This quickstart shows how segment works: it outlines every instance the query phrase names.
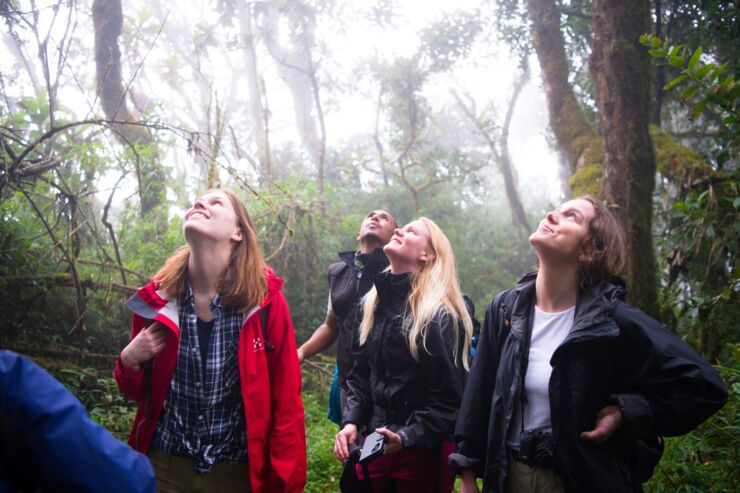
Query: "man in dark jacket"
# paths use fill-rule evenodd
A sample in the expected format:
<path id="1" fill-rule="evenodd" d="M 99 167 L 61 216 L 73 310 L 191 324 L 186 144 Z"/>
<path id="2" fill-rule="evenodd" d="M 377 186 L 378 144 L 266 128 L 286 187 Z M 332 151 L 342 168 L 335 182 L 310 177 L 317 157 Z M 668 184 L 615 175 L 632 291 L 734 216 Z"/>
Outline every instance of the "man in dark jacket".
<path id="1" fill-rule="evenodd" d="M 346 379 L 352 365 L 350 354 L 352 335 L 352 326 L 359 300 L 371 289 L 374 276 L 383 271 L 389 264 L 382 248 L 390 239 L 396 226 L 395 218 L 387 211 L 379 209 L 368 213 L 362 222 L 357 238 L 360 250 L 339 252 L 340 262 L 332 264 L 328 269 L 329 299 L 325 321 L 298 350 L 298 357 L 301 362 L 305 359 L 325 350 L 337 341 L 338 382 L 343 394 L 347 392 Z"/>

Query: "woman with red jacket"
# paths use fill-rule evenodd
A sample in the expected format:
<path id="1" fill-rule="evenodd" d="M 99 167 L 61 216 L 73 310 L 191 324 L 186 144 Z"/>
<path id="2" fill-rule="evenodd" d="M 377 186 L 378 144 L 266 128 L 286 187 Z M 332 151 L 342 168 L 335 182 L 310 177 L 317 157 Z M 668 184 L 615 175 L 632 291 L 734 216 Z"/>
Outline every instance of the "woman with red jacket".
<path id="1" fill-rule="evenodd" d="M 131 340 L 121 353 L 114 373 L 122 393 L 140 404 L 128 442 L 137 450 L 148 454 L 154 467 L 159 492 L 202 491 L 302 492 L 306 473 L 304 417 L 300 393 L 301 380 L 294 334 L 287 304 L 280 290 L 283 282 L 264 263 L 256 237 L 254 225 L 243 203 L 228 190 L 213 190 L 202 195 L 184 215 L 184 233 L 187 244 L 176 251 L 148 284 L 142 288 L 126 303 L 134 313 Z"/>

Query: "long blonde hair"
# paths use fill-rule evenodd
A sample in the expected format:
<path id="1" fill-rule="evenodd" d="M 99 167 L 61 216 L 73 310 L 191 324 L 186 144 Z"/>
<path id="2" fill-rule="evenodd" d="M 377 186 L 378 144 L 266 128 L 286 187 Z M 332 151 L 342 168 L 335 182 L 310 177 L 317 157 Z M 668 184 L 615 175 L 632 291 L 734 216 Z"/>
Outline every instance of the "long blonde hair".
<path id="1" fill-rule="evenodd" d="M 435 256 L 423 264 L 422 270 L 411 275 L 411 293 L 408 299 L 409 313 L 405 314 L 403 326 L 407 333 L 407 340 L 412 357 L 419 361 L 419 338 L 426 351 L 426 332 L 428 326 L 440 308 L 444 307 L 452 319 L 455 327 L 461 323 L 464 330 L 462 358 L 463 368 L 469 369 L 468 355 L 473 330 L 471 318 L 467 311 L 458 282 L 453 251 L 449 241 L 440 228 L 430 219 L 423 217 L 418 219 L 426 225 L 430 233 L 429 246 Z M 360 346 L 365 344 L 373 328 L 375 310 L 378 300 L 377 290 L 374 286 L 363 299 L 363 316 L 360 328 Z M 460 330 L 454 330 L 454 354 L 456 365 L 460 344 Z"/>
<path id="2" fill-rule="evenodd" d="M 222 296 L 224 305 L 232 308 L 240 314 L 262 303 L 268 292 L 265 263 L 258 243 L 255 226 L 242 201 L 232 192 L 226 189 L 216 189 L 205 193 L 216 191 L 223 192 L 229 199 L 236 214 L 237 223 L 242 234 L 242 240 L 233 247 L 228 266 L 219 278 L 217 289 Z M 163 267 L 155 274 L 154 279 L 169 297 L 178 297 L 183 294 L 186 288 L 187 272 L 190 253 L 190 248 L 187 244 L 177 249 L 166 261 Z"/>

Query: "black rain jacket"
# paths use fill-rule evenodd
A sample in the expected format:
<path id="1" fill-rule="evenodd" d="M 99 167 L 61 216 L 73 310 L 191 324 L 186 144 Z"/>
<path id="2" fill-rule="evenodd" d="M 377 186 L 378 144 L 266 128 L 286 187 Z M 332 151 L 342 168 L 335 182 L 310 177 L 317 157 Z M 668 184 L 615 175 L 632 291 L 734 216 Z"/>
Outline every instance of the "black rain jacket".
<path id="1" fill-rule="evenodd" d="M 339 377 L 338 382 L 343 389 L 347 391 L 346 380 L 353 363 L 350 353 L 351 349 L 353 326 L 359 302 L 372 286 L 373 278 L 390 264 L 381 247 L 368 254 L 364 265 L 355 265 L 355 251 L 345 251 L 338 254 L 341 261 L 333 264 L 328 268 L 328 278 L 330 297 L 333 312 L 337 318 L 338 329 L 337 352 L 337 362 L 339 369 Z"/>
<path id="2" fill-rule="evenodd" d="M 385 425 L 400 435 L 405 447 L 417 445 L 432 448 L 447 440 L 452 439 L 457 412 L 462 396 L 465 372 L 462 363 L 462 335 L 455 355 L 455 335 L 460 327 L 444 308 L 440 308 L 426 329 L 425 344 L 419 343 L 419 361 L 414 360 L 409 349 L 403 321 L 407 306 L 407 298 L 411 290 L 409 274 L 396 275 L 386 272 L 377 276 L 374 281 L 378 294 L 373 328 L 365 344 L 359 347 L 359 330 L 362 308 L 358 312 L 352 347 L 355 364 L 347 380 L 349 391 L 342 416 L 342 425 L 353 423 L 361 430 L 367 431 Z"/>
<path id="3" fill-rule="evenodd" d="M 623 302 L 625 288 L 621 280 L 614 279 L 579 292 L 573 328 L 551 358 L 552 372 L 549 384 L 553 436 L 555 441 L 556 470 L 563 480 L 567 491 L 626 492 L 640 487 L 630 468 L 637 440 L 685 434 L 700 424 L 723 406 L 727 398 L 726 386 L 713 368 L 675 335 L 641 311 Z M 532 322 L 536 272 L 524 277 L 514 289 L 510 328 L 502 326 L 498 309 L 491 304 L 487 311 L 476 358 L 470 373 L 455 431 L 459 452 L 450 456 L 450 464 L 458 468 L 471 468 L 484 478 L 483 492 L 506 492 L 507 478 L 506 437 L 520 386 L 524 339 Z M 618 405 L 623 416 L 622 426 L 604 443 L 587 442 L 578 436 L 581 432 L 593 429 L 598 411 L 611 404 Z"/>

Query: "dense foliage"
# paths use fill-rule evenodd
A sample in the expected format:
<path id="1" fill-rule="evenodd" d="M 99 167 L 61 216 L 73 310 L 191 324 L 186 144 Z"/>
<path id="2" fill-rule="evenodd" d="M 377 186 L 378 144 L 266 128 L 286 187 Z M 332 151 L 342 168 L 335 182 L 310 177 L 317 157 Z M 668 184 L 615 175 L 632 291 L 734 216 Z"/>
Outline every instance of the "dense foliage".
<path id="1" fill-rule="evenodd" d="M 128 434 L 134 406 L 120 396 L 110 375 L 112 359 L 128 341 L 130 316 L 121 303 L 183 243 L 181 215 L 200 191 L 220 185 L 234 189 L 253 214 L 267 261 L 283 279 L 299 343 L 307 338 L 326 316 L 326 269 L 339 251 L 353 249 L 359 224 L 366 211 L 382 207 L 394 213 L 400 224 L 425 214 L 440 224 L 454 247 L 463 291 L 474 299 L 479 319 L 493 296 L 535 266 L 526 231 L 573 188 L 598 191 L 606 177 L 594 162 L 603 159 L 593 84 L 587 66 L 593 42 L 592 1 L 546 0 L 473 2 L 432 17 L 413 12 L 423 24 L 391 50 L 373 48 L 348 61 L 345 48 L 331 38 L 364 29 L 380 41 L 408 28 L 402 17 L 405 2 L 363 2 L 360 8 L 348 1 L 219 2 L 204 6 L 197 22 L 163 0 L 144 5 L 136 2 L 30 2 L 0 1 L 3 26 L 0 65 L 0 325 L 0 344 L 37 357 L 79 397 L 94 418 L 122 439 Z M 653 31 L 640 39 L 655 61 L 652 141 L 658 172 L 653 217 L 661 321 L 718 366 L 730 389 L 730 401 L 722 411 L 689 436 L 667 439 L 665 456 L 647 490 L 651 491 L 731 491 L 740 481 L 737 470 L 740 381 L 740 282 L 736 262 L 740 240 L 740 134 L 737 41 L 740 31 L 736 1 L 651 2 Z M 308 491 L 335 491 L 341 469 L 331 452 L 335 427 L 325 419 L 329 362 L 304 365 L 304 394 L 309 465 Z M 515 137 L 517 114 L 521 133 L 539 134 L 546 118 L 539 75 L 555 67 L 573 96 L 576 118 L 562 118 L 559 129 L 569 131 L 577 119 L 585 130 L 573 143 L 584 153 L 578 169 L 567 169 L 567 151 L 552 134 L 546 136 L 554 151 L 545 157 L 531 138 Z M 563 65 L 533 60 L 532 7 L 556 8 L 554 31 L 563 49 Z M 115 35 L 115 50 L 94 37 L 111 27 L 89 11 L 102 4 L 118 4 L 123 31 Z M 93 54 L 117 52 L 119 58 L 101 62 Z"/>

